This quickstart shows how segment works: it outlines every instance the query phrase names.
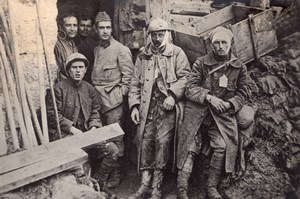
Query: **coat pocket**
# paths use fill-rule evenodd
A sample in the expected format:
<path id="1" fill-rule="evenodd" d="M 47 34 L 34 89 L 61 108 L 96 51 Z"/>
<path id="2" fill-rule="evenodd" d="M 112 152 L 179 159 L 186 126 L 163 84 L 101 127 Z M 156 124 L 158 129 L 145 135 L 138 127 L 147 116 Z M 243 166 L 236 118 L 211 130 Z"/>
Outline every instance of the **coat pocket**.
<path id="1" fill-rule="evenodd" d="M 106 80 L 107 79 L 114 80 L 120 77 L 120 72 L 118 67 L 117 64 L 109 64 L 111 65 L 105 65 L 103 68 L 103 72 Z"/>

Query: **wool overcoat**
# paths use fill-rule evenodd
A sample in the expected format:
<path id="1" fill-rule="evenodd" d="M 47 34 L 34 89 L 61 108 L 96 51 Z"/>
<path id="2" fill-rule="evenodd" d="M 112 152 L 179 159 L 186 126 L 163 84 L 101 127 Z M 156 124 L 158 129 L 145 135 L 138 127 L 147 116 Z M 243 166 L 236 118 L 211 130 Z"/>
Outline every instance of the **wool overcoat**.
<path id="1" fill-rule="evenodd" d="M 131 111 L 134 106 L 139 106 L 140 119 L 140 123 L 137 129 L 137 137 L 138 143 L 141 147 L 141 141 L 142 141 L 148 113 L 152 92 L 154 82 L 155 58 L 151 51 L 149 44 L 138 56 L 136 62 L 134 72 L 131 81 L 129 96 L 129 106 Z M 183 104 L 182 99 L 184 95 L 187 79 L 187 77 L 190 72 L 190 66 L 187 58 L 183 50 L 179 47 L 175 45 L 167 43 L 165 49 L 157 58 L 157 63 L 156 64 L 160 69 L 163 81 L 166 87 L 168 92 L 171 92 L 176 99 L 176 111 L 177 119 L 181 117 L 177 114 L 183 113 Z"/>
<path id="2" fill-rule="evenodd" d="M 191 74 L 188 79 L 186 91 L 186 96 L 188 100 L 186 104 L 183 122 L 178 134 L 177 163 L 177 167 L 181 170 L 188 154 L 190 145 L 193 141 L 206 115 L 210 112 L 217 125 L 220 132 L 226 143 L 226 162 L 225 166 L 226 172 L 235 172 L 235 165 L 238 149 L 238 133 L 236 117 L 236 113 L 241 109 L 245 102 L 245 98 L 247 97 L 247 71 L 246 66 L 232 55 L 231 56 L 231 61 L 221 63 L 215 60 L 213 53 L 208 54 L 208 55 L 198 58 L 193 65 Z M 224 113 L 218 113 L 206 100 L 207 93 L 208 94 L 215 96 L 225 101 L 229 101 L 233 107 Z M 226 87 L 220 85 L 220 78 L 226 76 L 227 80 Z M 224 67 L 211 74 L 208 73 L 216 68 L 224 63 Z"/>

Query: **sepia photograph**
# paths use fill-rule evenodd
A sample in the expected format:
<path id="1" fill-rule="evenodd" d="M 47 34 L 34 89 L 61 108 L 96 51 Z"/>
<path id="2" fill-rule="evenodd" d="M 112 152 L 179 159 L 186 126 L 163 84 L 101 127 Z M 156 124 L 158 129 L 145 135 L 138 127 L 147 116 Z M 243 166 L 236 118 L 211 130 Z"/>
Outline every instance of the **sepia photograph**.
<path id="1" fill-rule="evenodd" d="M 0 0 L 0 199 L 300 199 L 300 0 Z"/>

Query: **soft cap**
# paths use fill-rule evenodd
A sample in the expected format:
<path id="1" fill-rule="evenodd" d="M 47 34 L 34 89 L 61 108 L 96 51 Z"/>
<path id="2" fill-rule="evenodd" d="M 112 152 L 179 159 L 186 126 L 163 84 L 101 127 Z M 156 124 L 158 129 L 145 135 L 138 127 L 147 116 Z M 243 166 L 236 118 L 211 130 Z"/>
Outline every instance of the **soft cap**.
<path id="1" fill-rule="evenodd" d="M 109 15 L 105 12 L 98 12 L 98 14 L 96 16 L 95 20 L 95 24 L 97 24 L 99 22 L 107 21 L 111 22 L 111 19 Z"/>

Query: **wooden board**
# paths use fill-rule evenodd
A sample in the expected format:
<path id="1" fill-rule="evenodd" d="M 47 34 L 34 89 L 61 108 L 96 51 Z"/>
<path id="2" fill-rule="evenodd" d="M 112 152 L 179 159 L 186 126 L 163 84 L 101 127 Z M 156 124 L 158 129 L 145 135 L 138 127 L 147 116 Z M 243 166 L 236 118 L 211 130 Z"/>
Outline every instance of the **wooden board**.
<path id="1" fill-rule="evenodd" d="M 173 37 L 174 43 L 182 48 L 186 54 L 188 58 L 190 63 L 193 64 L 197 57 L 207 54 L 207 50 L 206 50 L 204 41 L 202 37 L 200 37 L 183 33 L 179 32 L 174 32 Z"/>
<path id="2" fill-rule="evenodd" d="M 234 34 L 234 39 L 235 43 L 234 47 L 237 55 L 245 64 L 255 59 L 255 55 L 254 46 L 256 46 L 258 51 L 258 55 L 262 56 L 270 52 L 276 48 L 278 43 L 275 31 L 272 24 L 273 18 L 273 14 L 271 8 L 258 14 L 254 15 L 253 14 L 254 30 L 256 35 L 257 41 L 254 41 L 252 37 L 248 19 L 246 19 L 238 23 L 234 24 L 231 28 Z"/>
<path id="3" fill-rule="evenodd" d="M 176 28 L 175 30 L 184 33 L 197 36 L 203 36 L 207 34 L 207 32 L 216 27 L 222 24 L 227 23 L 235 23 L 235 20 L 232 6 L 229 6 L 214 12 L 190 23 Z"/>
<path id="4" fill-rule="evenodd" d="M 16 153 L 6 156 L 0 157 L 0 175 L 13 171 L 17 169 L 43 161 L 49 158 L 49 156 L 58 156 L 65 153 L 70 147 L 81 149 L 90 148 L 101 142 L 109 140 L 116 137 L 122 136 L 124 133 L 118 123 L 116 123 L 94 130 L 95 131 L 86 132 L 80 135 L 72 136 L 43 145 L 30 149 Z"/>
<path id="5" fill-rule="evenodd" d="M 210 44 L 207 39 L 209 31 L 218 26 L 227 26 L 232 29 L 234 36 L 234 43 L 231 50 L 245 63 L 249 62 L 253 60 L 274 50 L 277 46 L 277 40 L 275 31 L 273 25 L 273 13 L 271 9 L 263 11 L 264 10 L 238 5 L 231 5 L 201 18 L 183 26 L 176 26 L 174 30 L 175 34 L 174 44 L 181 46 L 188 56 L 190 62 L 193 62 L 197 56 L 202 56 L 211 50 Z M 249 20 L 247 15 L 253 12 L 251 20 Z M 250 29 L 249 21 L 253 21 L 252 25 Z"/>
<path id="6" fill-rule="evenodd" d="M 0 175 L 0 193 L 4 193 L 23 186 L 27 184 L 31 183 L 60 172 L 85 163 L 88 159 L 87 154 L 83 150 L 79 149 L 70 148 L 69 150 L 57 155 L 56 157 L 48 157 L 44 161 L 38 162 L 28 166 L 19 169 L 15 171 Z"/>

